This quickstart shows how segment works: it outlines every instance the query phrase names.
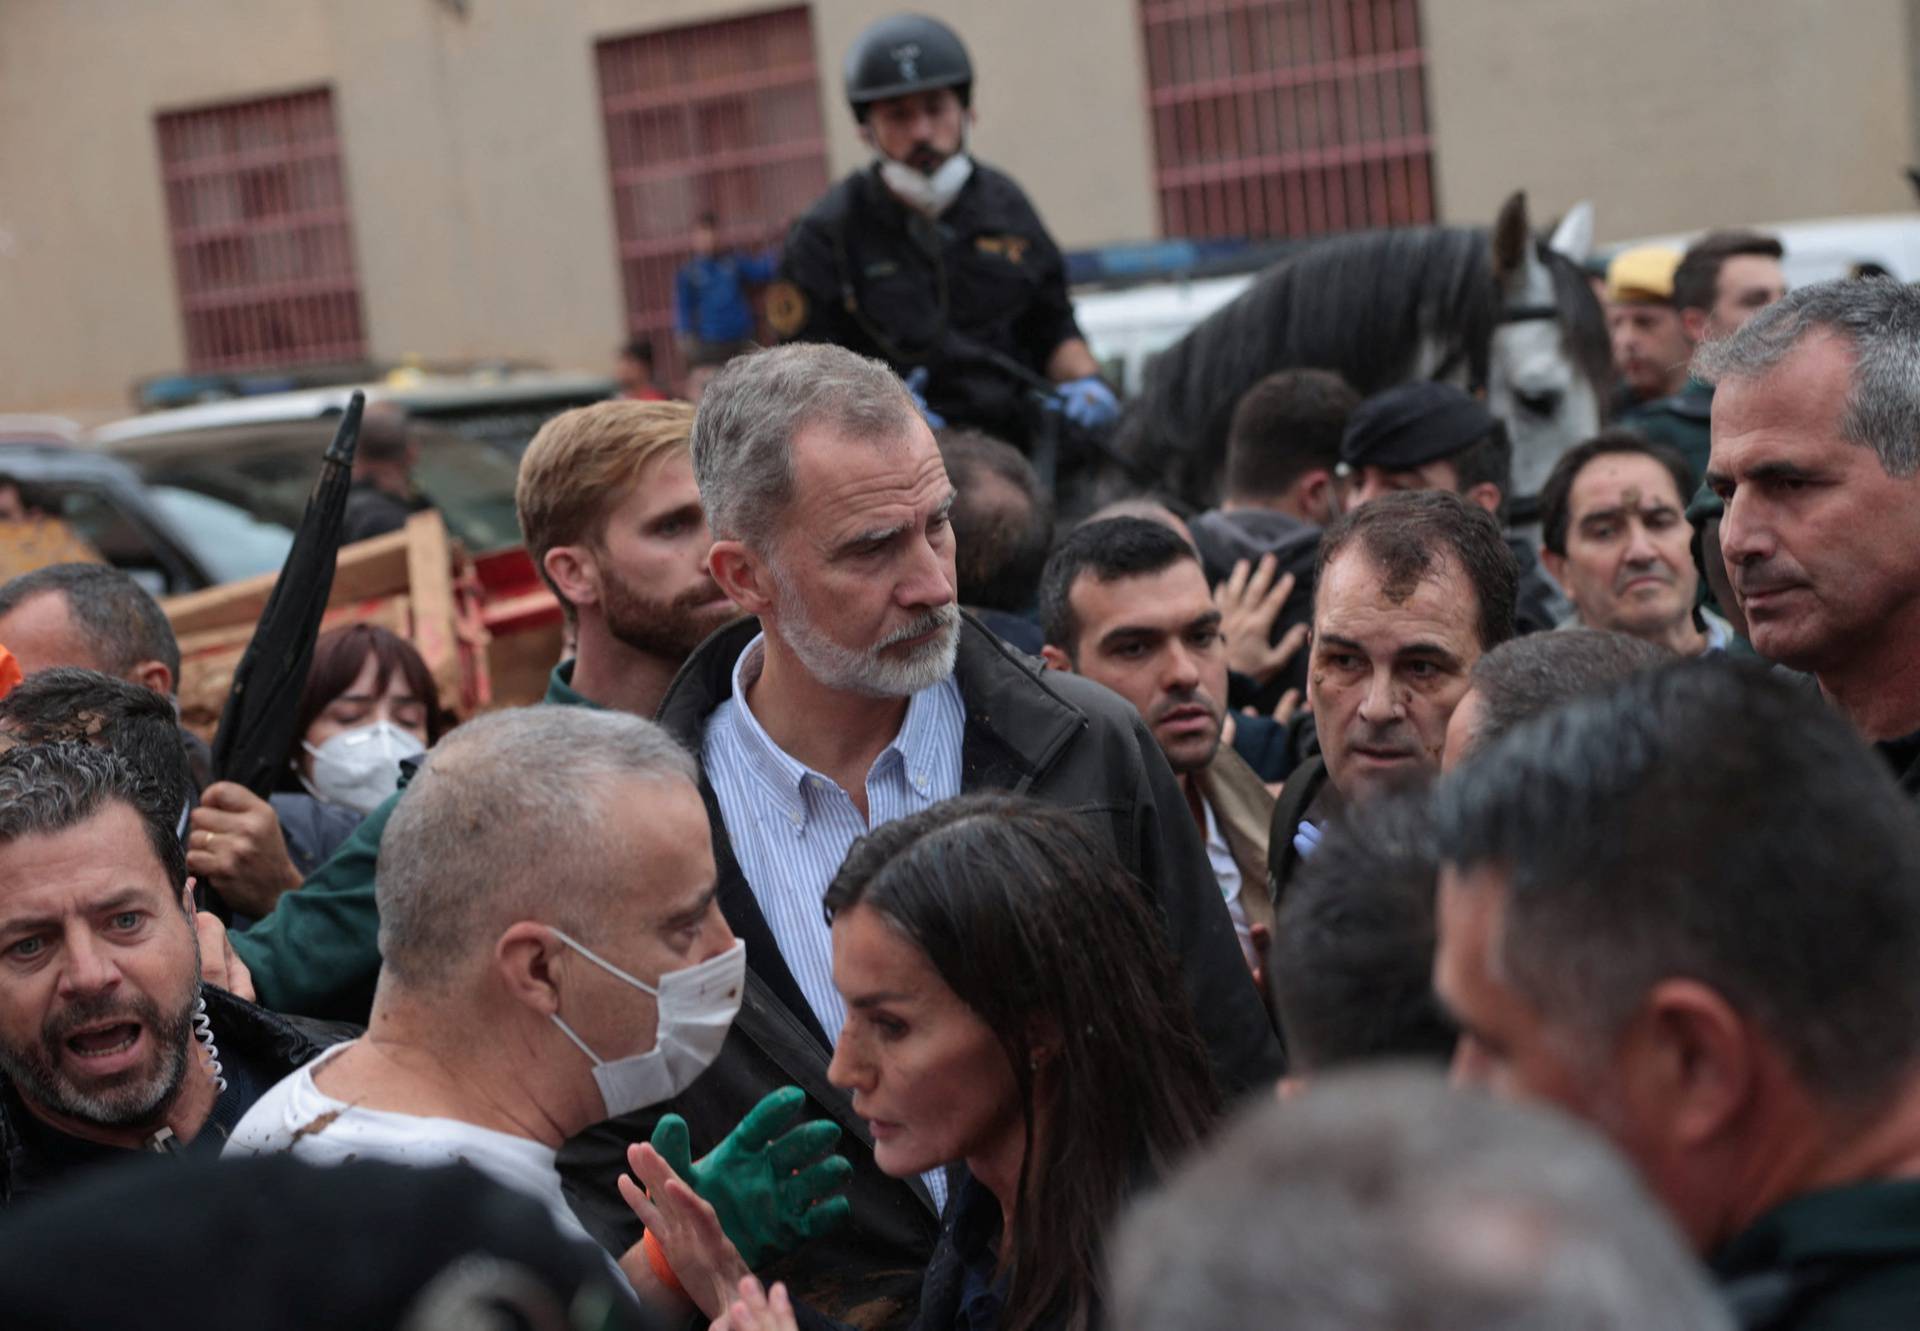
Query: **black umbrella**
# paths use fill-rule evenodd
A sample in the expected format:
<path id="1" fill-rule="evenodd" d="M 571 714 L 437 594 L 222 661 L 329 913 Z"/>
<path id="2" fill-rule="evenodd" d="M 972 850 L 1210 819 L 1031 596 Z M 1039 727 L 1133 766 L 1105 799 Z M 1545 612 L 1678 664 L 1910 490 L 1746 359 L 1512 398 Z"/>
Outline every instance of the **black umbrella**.
<path id="1" fill-rule="evenodd" d="M 212 747 L 212 770 L 216 779 L 236 782 L 264 798 L 280 784 L 286 757 L 296 739 L 297 705 L 304 688 L 334 576 L 365 396 L 356 390 L 351 397 L 331 443 L 284 564 L 250 642 L 237 665 Z"/>

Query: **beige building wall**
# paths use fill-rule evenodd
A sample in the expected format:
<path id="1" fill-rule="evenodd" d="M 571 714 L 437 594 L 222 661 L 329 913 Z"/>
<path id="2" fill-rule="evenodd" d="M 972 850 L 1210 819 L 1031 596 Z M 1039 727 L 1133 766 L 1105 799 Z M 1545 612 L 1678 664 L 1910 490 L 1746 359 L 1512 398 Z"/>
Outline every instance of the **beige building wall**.
<path id="1" fill-rule="evenodd" d="M 1719 225 L 1913 209 L 1915 200 L 1902 170 L 1913 158 L 1916 117 L 1909 0 L 1684 0 L 1425 0 L 1420 9 L 1428 48 L 1439 211 L 1451 223 L 1485 223 L 1512 189 L 1527 188 L 1536 216 L 1553 216 L 1581 198 L 1593 198 L 1601 241 Z"/>
<path id="2" fill-rule="evenodd" d="M 376 358 L 518 355 L 589 368 L 605 367 L 625 321 L 593 47 L 603 38 L 775 7 L 678 0 L 9 0 L 0 5 L 0 311 L 0 410 L 66 410 L 92 419 L 119 413 L 134 377 L 181 367 L 185 356 L 152 119 L 157 112 L 326 84 L 333 89 L 370 351 Z M 928 6 L 960 27 L 982 72 L 976 151 L 1024 182 L 1062 244 L 1076 247 L 1152 235 L 1156 226 L 1137 22 L 1123 0 L 946 0 Z M 839 93 L 841 53 L 865 22 L 899 8 L 888 0 L 818 0 L 812 10 L 833 176 L 867 160 Z"/>

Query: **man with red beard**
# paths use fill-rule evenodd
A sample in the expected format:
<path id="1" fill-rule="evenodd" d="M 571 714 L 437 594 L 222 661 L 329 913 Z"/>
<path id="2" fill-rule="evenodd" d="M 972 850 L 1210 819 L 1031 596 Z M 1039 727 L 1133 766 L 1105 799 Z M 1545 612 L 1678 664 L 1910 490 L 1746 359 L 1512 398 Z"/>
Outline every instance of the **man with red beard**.
<path id="1" fill-rule="evenodd" d="M 541 428 L 522 459 L 516 499 L 528 551 L 576 629 L 576 656 L 553 669 L 545 703 L 605 707 L 647 716 L 654 711 L 679 667 L 700 640 L 738 614 L 705 567 L 710 540 L 686 445 L 695 410 L 682 402 L 608 401 L 562 413 Z M 274 912 L 232 941 L 251 971 L 261 1002 L 279 1010 L 365 1022 L 379 968 L 373 874 L 379 842 L 398 795 L 373 811 L 337 853 L 297 890 L 282 897 Z"/>
<path id="2" fill-rule="evenodd" d="M 0 1208 L 55 1190 L 80 1171 L 148 1152 L 217 1154 L 235 1124 L 265 1089 L 321 1051 L 321 1044 L 300 1028 L 221 989 L 203 984 L 190 881 L 170 812 L 155 808 L 126 762 L 108 751 L 78 743 L 18 746 L 0 756 Z"/>

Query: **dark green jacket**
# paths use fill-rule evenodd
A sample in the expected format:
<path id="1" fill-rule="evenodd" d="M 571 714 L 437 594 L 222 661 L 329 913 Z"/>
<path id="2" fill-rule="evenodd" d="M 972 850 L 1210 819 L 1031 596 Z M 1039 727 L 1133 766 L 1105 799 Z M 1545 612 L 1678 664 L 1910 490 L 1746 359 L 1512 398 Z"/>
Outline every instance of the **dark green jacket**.
<path id="1" fill-rule="evenodd" d="M 282 896 L 273 912 L 246 931 L 231 934 L 232 946 L 251 972 L 259 1004 L 273 1011 L 366 1024 L 379 970 L 378 915 L 374 897 L 375 868 L 380 840 L 399 794 L 374 809 L 337 851 L 295 890 Z M 572 661 L 557 665 L 551 676 L 544 703 L 595 706 L 571 688 Z"/>
<path id="2" fill-rule="evenodd" d="M 1636 431 L 1652 441 L 1675 447 L 1688 462 L 1696 488 L 1703 481 L 1710 453 L 1710 410 L 1714 387 L 1691 378 L 1681 392 L 1645 403 L 1622 414 L 1615 422 L 1617 426 Z"/>
<path id="3" fill-rule="evenodd" d="M 1780 1205 L 1713 1256 L 1711 1264 L 1744 1331 L 1881 1331 L 1920 1327 L 1920 1180 L 1890 1180 L 1864 1183 L 1812 1193 Z"/>

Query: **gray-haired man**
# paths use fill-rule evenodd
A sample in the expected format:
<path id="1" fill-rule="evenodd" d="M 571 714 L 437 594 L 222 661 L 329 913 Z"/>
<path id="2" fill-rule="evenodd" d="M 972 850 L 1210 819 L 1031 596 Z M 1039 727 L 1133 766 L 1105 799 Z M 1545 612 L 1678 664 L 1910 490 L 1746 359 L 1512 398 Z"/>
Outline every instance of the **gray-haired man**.
<path id="1" fill-rule="evenodd" d="M 1758 313 L 1730 338 L 1702 346 L 1694 373 L 1717 386 L 1712 407 L 1708 487 L 1726 503 L 1718 534 L 1726 567 L 1756 651 L 1769 659 L 1810 674 L 1865 738 L 1878 744 L 1910 795 L 1920 795 L 1920 532 L 1920 289 L 1890 280 L 1833 281 L 1800 289 Z"/>
<path id="2" fill-rule="evenodd" d="M 744 955 L 716 906 L 714 863 L 692 760 L 661 728 L 636 717 L 581 708 L 541 707 L 494 713 L 464 725 L 435 748 L 395 809 L 382 840 L 377 882 L 382 969 L 368 1032 L 289 1076 L 260 1099 L 235 1132 L 229 1152 L 283 1152 L 324 1165 L 367 1156 L 426 1166 L 462 1161 L 547 1202 L 562 1231 L 584 1235 L 566 1203 L 553 1159 L 563 1140 L 593 1123 L 665 1100 L 693 1081 L 717 1052 L 741 996 Z M 816 1188 L 793 1206 L 796 1230 L 812 1229 L 811 1201 L 832 1191 L 845 1166 L 820 1160 L 838 1134 L 829 1127 L 783 1137 L 799 1107 L 796 1094 L 753 1115 L 726 1158 L 740 1184 L 773 1183 L 767 1148 L 780 1135 L 792 1169 L 820 1162 L 801 1182 Z M 705 1187 L 709 1199 L 730 1212 L 729 1231 L 763 1248 L 770 1234 L 742 1231 L 735 1186 Z M 622 1264 L 644 1287 L 646 1259 L 633 1253 Z M 841 1202 L 816 1218 L 830 1224 Z"/>
<path id="3" fill-rule="evenodd" d="M 850 845 L 871 827 L 969 790 L 1009 789 L 1085 809 L 1109 828 L 1120 853 L 1158 903 L 1222 1083 L 1235 1090 L 1279 1075 L 1279 1046 L 1239 956 L 1235 934 L 1191 815 L 1157 744 L 1129 704 L 1090 681 L 1033 668 L 956 608 L 952 490 L 933 436 L 887 367 L 832 346 L 799 344 L 736 359 L 709 384 L 691 438 L 696 476 L 716 540 L 709 566 L 728 597 L 760 620 L 720 631 L 693 656 L 662 704 L 661 721 L 701 753 L 724 913 L 748 947 L 749 1000 L 717 1065 L 680 1103 L 695 1126 L 741 1114 L 772 1086 L 793 1079 L 849 1131 L 854 1221 L 864 1247 L 770 1273 L 843 1318 L 858 1305 L 879 1325 L 909 1322 L 935 1235 L 944 1179 L 889 1180 L 873 1164 L 866 1127 L 825 1075 L 844 1010 L 832 984 L 830 939 L 819 901 Z M 590 1196 L 575 1199 L 589 1219 L 630 1232 L 631 1216 L 608 1186 L 629 1141 L 646 1138 L 651 1119 L 640 1115 L 575 1141 L 565 1162 Z"/>

